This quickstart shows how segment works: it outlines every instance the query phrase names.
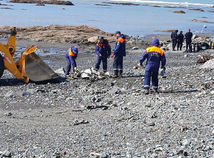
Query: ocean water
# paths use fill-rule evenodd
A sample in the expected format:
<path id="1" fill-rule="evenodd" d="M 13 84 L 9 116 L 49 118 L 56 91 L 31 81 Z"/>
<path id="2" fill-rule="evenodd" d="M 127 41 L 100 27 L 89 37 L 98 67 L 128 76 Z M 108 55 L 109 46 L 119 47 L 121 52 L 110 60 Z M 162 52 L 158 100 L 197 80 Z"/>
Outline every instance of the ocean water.
<path id="1" fill-rule="evenodd" d="M 44 26 L 53 24 L 66 25 L 87 25 L 99 28 L 108 32 L 114 32 L 118 30 L 126 34 L 134 36 L 144 36 L 150 34 L 155 34 L 154 30 L 158 30 L 177 29 L 186 32 L 188 28 L 191 28 L 193 32 L 214 32 L 214 24 L 210 23 L 203 23 L 193 22 L 192 19 L 207 20 L 205 21 L 214 22 L 214 13 L 210 12 L 214 10 L 214 0 L 173 0 L 161 1 L 153 0 L 149 1 L 141 0 L 118 0 L 114 2 L 130 2 L 140 4 L 139 6 L 129 6 L 119 5 L 101 6 L 95 4 L 103 4 L 103 2 L 111 2 L 114 0 L 71 0 L 76 6 L 65 6 L 55 5 L 37 6 L 34 4 L 18 4 L 10 3 L 6 0 L 0 1 L 3 4 L 13 5 L 8 7 L 12 9 L 1 9 L 4 6 L 0 6 L 0 17 L 1 22 L 0 25 L 25 26 L 36 26 L 40 25 Z M 186 14 L 176 14 L 172 12 L 177 10 L 182 10 L 186 12 Z M 191 8 L 200 8 L 204 10 L 204 12 L 189 10 Z M 153 7 L 153 5 L 158 5 L 161 7 Z M 168 8 L 170 7 L 176 7 L 174 8 Z"/>

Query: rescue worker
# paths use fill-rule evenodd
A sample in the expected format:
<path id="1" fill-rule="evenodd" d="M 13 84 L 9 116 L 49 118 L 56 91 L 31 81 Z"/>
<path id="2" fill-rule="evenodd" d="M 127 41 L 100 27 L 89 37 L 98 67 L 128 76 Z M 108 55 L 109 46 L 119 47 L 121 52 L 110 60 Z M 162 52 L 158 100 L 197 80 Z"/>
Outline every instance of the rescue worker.
<path id="1" fill-rule="evenodd" d="M 114 57 L 113 66 L 114 73 L 114 77 L 122 77 L 123 69 L 123 57 L 126 56 L 126 47 L 125 36 L 119 31 L 118 30 L 115 34 L 116 38 L 116 41 L 115 50 L 112 55 Z"/>
<path id="2" fill-rule="evenodd" d="M 109 58 L 111 54 L 111 48 L 108 42 L 108 40 L 104 39 L 101 35 L 99 38 L 98 36 L 98 41 L 96 45 L 95 51 L 97 55 L 97 58 L 95 66 L 95 71 L 98 71 L 100 67 L 101 61 L 103 65 L 103 71 L 104 73 L 107 72 L 107 58 Z"/>
<path id="3" fill-rule="evenodd" d="M 79 47 L 73 46 L 69 49 L 68 50 L 65 55 L 66 63 L 67 61 L 66 69 L 64 70 L 65 74 L 66 75 L 70 75 L 71 66 L 72 64 L 72 70 L 74 74 L 77 70 L 77 65 L 75 60 L 77 57 L 79 51 L 78 48 Z"/>
<path id="4" fill-rule="evenodd" d="M 192 52 L 192 37 L 193 35 L 190 29 L 189 29 L 187 33 L 185 34 L 186 42 L 186 52 Z"/>
<path id="5" fill-rule="evenodd" d="M 178 34 L 177 36 L 178 30 L 175 30 L 175 31 L 171 33 L 172 45 L 172 50 L 175 51 L 175 48 L 177 44 L 177 42 Z"/>
<path id="6" fill-rule="evenodd" d="M 159 41 L 156 37 L 152 42 L 152 46 L 146 49 L 146 50 L 141 57 L 139 62 L 141 67 L 143 63 L 147 58 L 145 70 L 144 83 L 145 94 L 149 94 L 150 86 L 150 80 L 152 77 L 152 87 L 156 94 L 157 92 L 158 94 L 158 79 L 160 63 L 161 61 L 161 69 L 165 70 L 166 59 L 163 50 L 160 49 L 159 45 Z"/>
<path id="7" fill-rule="evenodd" d="M 178 36 L 177 46 L 177 50 L 180 50 L 181 51 L 183 46 L 184 38 L 183 32 L 181 30 Z"/>

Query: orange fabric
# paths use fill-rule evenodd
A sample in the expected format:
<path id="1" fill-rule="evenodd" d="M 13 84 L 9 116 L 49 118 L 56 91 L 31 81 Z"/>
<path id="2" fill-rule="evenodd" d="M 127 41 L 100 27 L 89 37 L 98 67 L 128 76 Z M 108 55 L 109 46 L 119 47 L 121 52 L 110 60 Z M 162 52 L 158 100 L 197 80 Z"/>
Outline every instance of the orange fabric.
<path id="1" fill-rule="evenodd" d="M 125 39 L 121 38 L 119 38 L 116 40 L 122 43 L 126 42 L 125 41 Z"/>
<path id="2" fill-rule="evenodd" d="M 147 48 L 146 52 L 148 53 L 153 52 L 160 53 L 162 57 L 164 54 L 164 53 L 160 48 L 156 46 L 152 46 L 152 47 Z"/>
<path id="3" fill-rule="evenodd" d="M 114 54 L 112 54 L 111 57 L 114 57 Z"/>
<path id="4" fill-rule="evenodd" d="M 69 49 L 69 56 L 75 56 L 75 54 L 73 53 L 71 49 Z"/>

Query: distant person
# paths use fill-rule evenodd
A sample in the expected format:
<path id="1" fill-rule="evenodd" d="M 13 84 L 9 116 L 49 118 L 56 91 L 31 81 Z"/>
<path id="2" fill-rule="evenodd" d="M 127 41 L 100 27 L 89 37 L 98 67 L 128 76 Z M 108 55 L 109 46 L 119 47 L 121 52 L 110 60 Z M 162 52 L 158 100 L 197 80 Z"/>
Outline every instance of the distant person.
<path id="1" fill-rule="evenodd" d="M 79 52 L 78 47 L 74 46 L 73 46 L 69 49 L 68 50 L 65 55 L 66 63 L 67 61 L 66 70 L 65 68 L 64 72 L 66 76 L 71 75 L 70 73 L 71 67 L 72 64 L 72 71 L 74 74 L 77 70 L 77 65 L 75 60 L 76 60 L 78 53 Z"/>
<path id="2" fill-rule="evenodd" d="M 142 66 L 143 63 L 147 58 L 145 70 L 144 83 L 145 94 L 149 94 L 150 86 L 150 80 L 152 77 L 152 87 L 156 94 L 157 92 L 158 94 L 158 79 L 160 63 L 161 61 L 161 67 L 165 72 L 165 68 L 166 60 L 164 52 L 159 47 L 159 41 L 156 37 L 152 42 L 152 47 L 147 48 L 145 52 L 143 54 L 139 61 L 141 66 Z"/>
<path id="3" fill-rule="evenodd" d="M 96 46 L 95 51 L 97 55 L 97 58 L 95 67 L 95 71 L 98 71 L 100 67 L 101 62 L 102 62 L 103 68 L 103 72 L 106 73 L 107 71 L 107 58 L 109 58 L 111 54 L 111 48 L 108 42 L 109 41 L 105 39 L 101 36 L 97 38 L 99 39 L 98 40 Z"/>
<path id="4" fill-rule="evenodd" d="M 178 48 L 176 49 L 181 51 L 183 46 L 184 38 L 183 32 L 181 30 L 180 33 L 178 35 L 177 47 Z"/>
<path id="5" fill-rule="evenodd" d="M 186 42 L 186 52 L 192 52 L 192 37 L 193 35 L 190 29 L 189 29 L 187 33 L 185 34 Z"/>
<path id="6" fill-rule="evenodd" d="M 172 50 L 175 51 L 175 48 L 177 44 L 178 34 L 177 36 L 178 30 L 175 30 L 175 31 L 171 33 L 172 45 Z"/>
<path id="7" fill-rule="evenodd" d="M 114 77 L 122 77 L 123 69 L 123 57 L 126 56 L 126 47 L 125 36 L 119 31 L 118 30 L 115 34 L 116 38 L 116 41 L 115 50 L 112 55 L 113 55 L 114 59 L 113 64 L 114 73 Z"/>

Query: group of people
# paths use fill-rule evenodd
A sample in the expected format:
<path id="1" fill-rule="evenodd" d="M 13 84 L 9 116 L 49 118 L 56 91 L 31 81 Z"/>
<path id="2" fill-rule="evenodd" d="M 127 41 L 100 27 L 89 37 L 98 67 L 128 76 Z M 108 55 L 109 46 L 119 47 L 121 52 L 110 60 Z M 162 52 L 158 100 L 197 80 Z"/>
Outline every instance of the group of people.
<path id="1" fill-rule="evenodd" d="M 102 36 L 98 37 L 98 40 L 96 45 L 95 50 L 97 57 L 95 66 L 94 71 L 98 71 L 100 67 L 101 62 L 103 66 L 103 72 L 106 73 L 107 71 L 107 62 L 110 57 L 114 58 L 113 64 L 114 76 L 113 74 L 113 78 L 122 77 L 123 71 L 123 59 L 125 55 L 126 57 L 126 40 L 124 35 L 119 31 L 118 30 L 115 34 L 116 40 L 115 49 L 113 53 L 111 53 L 111 47 L 108 42 L 108 40 L 104 39 Z M 166 60 L 164 52 L 160 49 L 159 45 L 160 45 L 159 41 L 156 37 L 152 42 L 152 46 L 146 49 L 146 50 L 142 55 L 139 61 L 139 66 L 142 66 L 144 61 L 147 60 L 146 63 L 145 71 L 144 84 L 145 94 L 149 94 L 150 92 L 150 81 L 152 78 L 152 87 L 155 93 L 158 93 L 158 82 L 159 68 L 161 64 L 161 68 L 165 71 Z M 71 64 L 73 69 L 72 69 L 74 74 L 77 70 L 77 65 L 75 60 L 77 56 L 79 51 L 77 47 L 73 46 L 66 52 L 65 56 L 67 63 L 66 69 L 64 71 L 66 76 L 70 74 L 71 66 Z"/>
<path id="2" fill-rule="evenodd" d="M 178 30 L 175 30 L 175 31 L 171 33 L 172 45 L 172 49 L 174 52 L 177 45 L 177 51 L 182 50 L 184 39 L 186 40 L 186 52 L 192 52 L 192 37 L 193 35 L 190 29 L 189 29 L 187 33 L 185 35 L 184 37 L 182 30 L 178 35 Z"/>

